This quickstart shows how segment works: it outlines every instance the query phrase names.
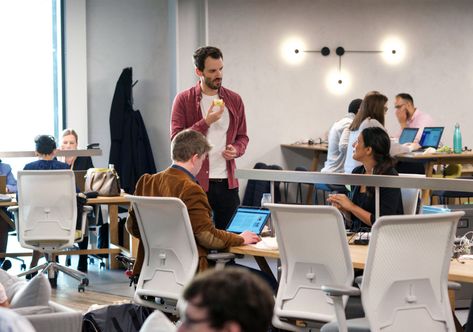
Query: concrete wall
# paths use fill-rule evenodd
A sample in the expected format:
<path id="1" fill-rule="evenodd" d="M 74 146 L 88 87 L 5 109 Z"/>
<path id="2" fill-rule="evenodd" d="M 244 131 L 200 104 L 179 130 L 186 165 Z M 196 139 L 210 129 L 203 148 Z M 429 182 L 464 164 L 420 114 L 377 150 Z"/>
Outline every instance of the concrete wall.
<path id="1" fill-rule="evenodd" d="M 390 1 L 361 0 L 355 1 L 331 0 L 238 0 L 161 1 L 89 0 L 87 4 L 87 37 L 89 141 L 100 142 L 105 154 L 99 161 L 106 166 L 108 158 L 109 138 L 108 119 L 114 88 L 122 68 L 131 65 L 134 69 L 134 78 L 140 81 L 134 89 L 135 105 L 144 115 L 158 168 L 163 169 L 169 162 L 169 118 L 172 100 L 176 92 L 193 85 L 196 80 L 191 60 L 192 51 L 207 40 L 209 44 L 218 46 L 223 50 L 225 64 L 224 85 L 240 93 L 246 106 L 250 142 L 247 152 L 236 164 L 242 168 L 252 167 L 256 161 L 278 163 L 291 168 L 298 164 L 309 165 L 310 154 L 301 155 L 280 149 L 279 144 L 323 136 L 333 122 L 344 114 L 350 100 L 362 96 L 369 90 L 378 90 L 390 97 L 387 127 L 392 131 L 398 127 L 393 112 L 393 97 L 398 92 L 411 92 L 418 108 L 432 114 L 439 124 L 445 124 L 444 143 L 451 146 L 454 123 L 461 122 L 464 145 L 473 146 L 472 117 L 468 115 L 473 103 L 472 91 L 473 85 L 473 41 L 469 38 L 473 33 L 473 3 L 468 0 L 448 2 L 442 0 Z M 329 93 L 325 83 L 327 72 L 338 67 L 338 58 L 333 52 L 337 46 L 358 50 L 379 49 L 384 37 L 397 35 L 406 44 L 406 58 L 396 66 L 388 65 L 379 54 L 345 54 L 342 59 L 342 68 L 351 73 L 352 87 L 342 96 Z M 317 54 L 306 54 L 305 60 L 297 66 L 289 65 L 280 55 L 281 44 L 292 35 L 301 38 L 309 49 L 319 49 L 323 46 L 329 46 L 333 53 L 327 58 Z"/>

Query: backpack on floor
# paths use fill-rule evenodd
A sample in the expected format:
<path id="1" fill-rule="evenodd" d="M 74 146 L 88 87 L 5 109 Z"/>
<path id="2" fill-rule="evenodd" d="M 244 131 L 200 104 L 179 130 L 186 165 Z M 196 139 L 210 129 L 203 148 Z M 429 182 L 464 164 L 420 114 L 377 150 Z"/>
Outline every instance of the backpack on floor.
<path id="1" fill-rule="evenodd" d="M 153 309 L 134 304 L 122 304 L 118 305 L 111 305 L 106 307 L 91 311 L 85 314 L 83 318 L 82 332 L 138 332 L 146 319 L 153 311 Z"/>

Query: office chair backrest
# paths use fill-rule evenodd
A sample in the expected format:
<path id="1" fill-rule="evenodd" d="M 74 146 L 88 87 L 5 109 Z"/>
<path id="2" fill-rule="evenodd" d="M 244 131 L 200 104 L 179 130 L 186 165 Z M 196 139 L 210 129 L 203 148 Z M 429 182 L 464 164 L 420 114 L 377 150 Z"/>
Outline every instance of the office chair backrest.
<path id="1" fill-rule="evenodd" d="M 407 216 L 384 216 L 379 219 L 372 228 L 367 260 L 361 288 L 363 306 L 372 331 L 454 331 L 454 325 L 448 295 L 448 272 L 457 222 L 464 212 L 453 212 L 453 213 Z"/>
<path id="2" fill-rule="evenodd" d="M 265 204 L 271 211 L 271 217 L 275 230 L 280 254 L 282 271 L 275 307 L 275 315 L 317 321 L 329 321 L 335 319 L 335 313 L 332 302 L 320 289 L 320 285 L 342 285 L 351 286 L 353 279 L 353 269 L 342 214 L 332 206 Z"/>
<path id="3" fill-rule="evenodd" d="M 401 188 L 402 201 L 404 213 L 406 215 L 412 215 L 416 214 L 417 208 L 418 203 L 421 190 L 418 188 Z M 403 176 L 419 178 L 421 177 L 425 179 L 425 175 L 418 174 L 400 173 L 399 176 Z"/>
<path id="4" fill-rule="evenodd" d="M 71 170 L 43 170 L 39 171 L 18 171 L 18 197 L 19 217 L 16 225 L 20 242 L 23 247 L 35 249 L 43 251 L 49 251 L 72 246 L 74 242 L 77 216 L 77 209 L 76 192 L 74 174 Z"/>
<path id="5" fill-rule="evenodd" d="M 169 197 L 154 197 L 128 196 L 136 216 L 145 253 L 144 261 L 134 297 L 135 302 L 165 311 L 175 313 L 175 305 L 185 286 L 195 275 L 198 265 L 198 252 L 186 205 L 180 199 Z M 155 301 L 150 302 L 145 299 L 146 295 L 162 299 L 170 302 L 169 308 L 164 308 Z"/>

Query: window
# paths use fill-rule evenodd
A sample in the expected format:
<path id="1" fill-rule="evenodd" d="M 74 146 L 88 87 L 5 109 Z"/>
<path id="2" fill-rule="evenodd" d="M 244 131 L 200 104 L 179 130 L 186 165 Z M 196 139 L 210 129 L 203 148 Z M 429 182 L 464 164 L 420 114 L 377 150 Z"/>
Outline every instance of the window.
<path id="1" fill-rule="evenodd" d="M 2 52 L 0 52 L 0 61 L 2 65 L 2 77 L 0 81 L 0 89 L 2 97 L 2 102 L 0 108 L 2 123 L 0 133 L 0 151 L 34 150 L 34 137 L 39 134 L 50 134 L 58 137 L 63 122 L 63 85 L 62 36 L 62 0 L 2 0 L 0 4 L 0 32 L 2 44 Z M 24 164 L 30 161 L 25 158 L 3 158 L 5 162 L 10 163 L 15 170 L 22 169 Z"/>

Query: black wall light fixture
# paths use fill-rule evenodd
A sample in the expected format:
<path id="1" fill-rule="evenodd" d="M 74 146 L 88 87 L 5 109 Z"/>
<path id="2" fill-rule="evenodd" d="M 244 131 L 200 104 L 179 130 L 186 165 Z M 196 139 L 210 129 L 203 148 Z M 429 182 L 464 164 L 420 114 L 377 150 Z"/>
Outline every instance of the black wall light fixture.
<path id="1" fill-rule="evenodd" d="M 342 56 L 346 53 L 361 53 L 365 54 L 372 53 L 383 53 L 386 51 L 376 50 L 345 50 L 344 47 L 340 46 L 336 48 L 335 52 L 338 57 L 339 55 L 339 61 L 338 72 L 341 73 L 341 62 Z M 338 84 L 342 84 L 343 83 L 342 79 L 338 79 Z M 396 50 L 394 49 L 390 52 L 394 55 L 396 54 Z"/>
<path id="2" fill-rule="evenodd" d="M 324 56 L 328 56 L 330 53 L 330 49 L 327 47 L 323 47 L 322 49 L 318 50 L 308 50 L 296 49 L 294 50 L 295 54 L 298 54 L 302 52 L 307 53 L 320 53 Z"/>

